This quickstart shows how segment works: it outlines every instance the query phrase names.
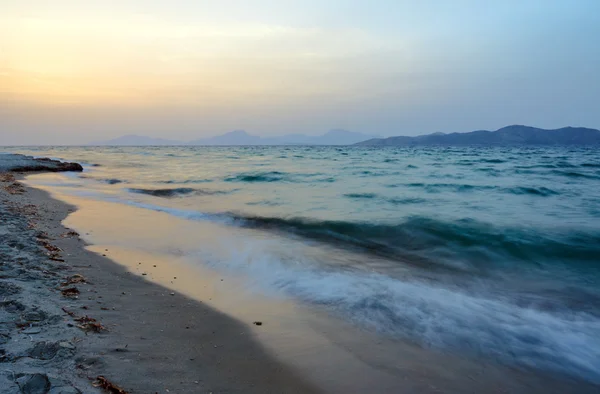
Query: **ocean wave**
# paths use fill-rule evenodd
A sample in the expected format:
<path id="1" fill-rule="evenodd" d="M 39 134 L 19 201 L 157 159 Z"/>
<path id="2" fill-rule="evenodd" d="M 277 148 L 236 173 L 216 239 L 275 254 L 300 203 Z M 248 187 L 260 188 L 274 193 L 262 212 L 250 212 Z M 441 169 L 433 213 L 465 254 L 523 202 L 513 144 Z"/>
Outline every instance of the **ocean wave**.
<path id="1" fill-rule="evenodd" d="M 536 187 L 515 187 L 513 188 L 506 188 L 502 190 L 506 192 L 512 194 L 523 195 L 546 196 L 559 195 L 560 193 L 551 189 L 544 187 L 534 188 Z"/>
<path id="2" fill-rule="evenodd" d="M 226 192 L 221 191 L 216 191 L 203 189 L 185 188 L 176 188 L 154 189 L 128 188 L 128 191 L 135 193 L 144 194 L 156 197 L 170 198 L 193 194 L 196 195 L 205 195 L 222 194 Z"/>
<path id="3" fill-rule="evenodd" d="M 375 200 L 390 203 L 395 205 L 416 204 L 424 203 L 428 200 L 422 198 L 414 197 L 410 197 L 390 198 L 379 195 L 375 193 L 349 193 L 342 196 L 352 199 L 363 200 Z"/>
<path id="4" fill-rule="evenodd" d="M 582 228 L 555 228 L 542 230 L 523 227 L 501 227 L 471 219 L 445 221 L 422 216 L 411 216 L 397 223 L 326 220 L 298 217 L 260 216 L 237 212 L 219 212 L 213 213 L 171 208 L 125 200 L 126 204 L 168 213 L 184 219 L 210 221 L 228 225 L 287 234 L 344 248 L 390 258 L 399 262 L 428 269 L 437 268 L 477 272 L 528 266 L 536 268 L 563 266 L 585 266 L 589 269 L 600 270 L 600 231 Z M 189 188 L 171 189 L 136 189 L 141 193 L 162 197 L 168 197 L 193 193 L 216 192 Z M 524 189 L 519 192 L 553 194 L 549 189 Z M 595 272 L 588 280 L 597 277 Z"/>
<path id="5" fill-rule="evenodd" d="M 167 184 L 190 184 L 209 183 L 214 181 L 210 179 L 188 179 L 186 180 L 165 180 L 159 181 L 156 183 Z"/>
<path id="6" fill-rule="evenodd" d="M 336 181 L 335 177 L 327 176 L 327 174 L 321 173 L 289 173 L 277 171 L 272 171 L 268 172 L 259 172 L 243 173 L 226 177 L 223 181 L 230 182 L 243 182 L 247 183 L 274 182 L 303 183 L 322 183 L 320 182 L 330 183 Z"/>
<path id="7" fill-rule="evenodd" d="M 283 204 L 282 202 L 264 199 L 264 200 L 255 201 L 247 202 L 246 205 L 253 206 L 279 206 Z"/>
<path id="8" fill-rule="evenodd" d="M 371 199 L 376 198 L 379 196 L 377 194 L 373 193 L 347 193 L 349 194 L 344 194 L 344 198 L 345 197 L 353 199 Z"/>
<path id="9" fill-rule="evenodd" d="M 125 181 L 119 179 L 113 178 L 109 178 L 111 179 L 103 179 L 102 181 L 108 184 L 112 185 L 122 183 Z"/>
<path id="10" fill-rule="evenodd" d="M 600 234 L 570 232 L 554 237 L 519 229 L 495 229 L 486 224 L 467 219 L 458 221 L 448 222 L 422 217 L 413 217 L 399 224 L 385 224 L 339 221 L 324 221 L 302 218 L 261 217 L 237 214 L 231 216 L 239 226 L 290 232 L 304 237 L 336 244 L 344 244 L 356 246 L 377 254 L 405 257 L 410 261 L 410 256 L 433 257 L 432 251 L 441 252 L 438 257 L 447 256 L 436 261 L 447 261 L 449 255 L 479 264 L 499 262 L 508 257 L 514 260 L 542 263 L 546 261 L 584 261 L 597 262 L 600 255 Z M 429 265 L 435 265 L 434 259 L 429 258 L 420 262 L 428 261 Z"/>
<path id="11" fill-rule="evenodd" d="M 387 201 L 395 205 L 418 204 L 426 203 L 427 199 L 416 197 L 405 197 L 403 198 L 388 198 Z"/>
<path id="12" fill-rule="evenodd" d="M 552 173 L 558 175 L 573 178 L 595 179 L 600 179 L 600 177 L 597 176 L 574 171 L 563 171 L 556 170 L 552 171 Z"/>
<path id="13" fill-rule="evenodd" d="M 228 182 L 277 182 L 282 181 L 289 180 L 289 174 L 277 171 L 272 171 L 268 172 L 258 172 L 237 174 L 237 175 L 226 177 L 224 180 Z"/>
<path id="14" fill-rule="evenodd" d="M 358 324 L 390 335 L 404 337 L 427 346 L 462 350 L 480 356 L 489 356 L 503 362 L 556 371 L 581 377 L 600 383 L 600 374 L 597 367 L 600 356 L 600 341 L 597 335 L 600 325 L 598 317 L 582 312 L 576 312 L 560 307 L 542 309 L 531 303 L 519 305 L 511 299 L 492 295 L 482 291 L 472 291 L 435 285 L 418 280 L 400 279 L 374 272 L 328 269 L 324 268 L 326 256 L 307 254 L 292 244 L 281 245 L 275 240 L 252 241 L 234 248 L 221 248 L 226 254 L 199 251 L 200 260 L 218 269 L 246 275 L 261 289 L 281 292 L 309 304 L 321 306 Z M 546 303 L 554 303 L 553 298 L 547 298 Z"/>
<path id="15" fill-rule="evenodd" d="M 495 228 L 487 224 L 468 219 L 449 222 L 421 217 L 413 217 L 399 224 L 385 224 L 339 221 L 325 221 L 303 218 L 264 217 L 227 212 L 211 213 L 175 209 L 138 203 L 130 204 L 167 213 L 186 219 L 208 221 L 234 226 L 289 234 L 339 247 L 348 248 L 392 259 L 408 265 L 428 269 L 441 269 L 455 271 L 491 271 L 497 268 L 504 269 L 508 266 L 523 268 L 520 264 L 525 263 L 531 267 L 551 266 L 557 263 L 564 265 L 588 264 L 594 270 L 600 269 L 597 265 L 600 252 L 600 234 L 593 232 L 575 231 L 571 230 L 563 233 L 545 234 L 517 228 Z"/>
<path id="16" fill-rule="evenodd" d="M 382 171 L 362 170 L 357 171 L 353 172 L 353 175 L 357 175 L 363 177 L 372 177 L 389 176 L 398 175 L 399 173 L 400 172 Z"/>
<path id="17" fill-rule="evenodd" d="M 539 165 L 522 166 L 518 166 L 515 168 L 543 168 L 550 169 L 561 168 L 557 165 L 553 164 L 541 164 Z"/>
<path id="18" fill-rule="evenodd" d="M 454 184 L 450 183 L 432 183 L 414 182 L 416 183 L 386 185 L 391 188 L 403 186 L 413 188 L 421 188 L 430 193 L 438 193 L 447 191 L 454 192 L 465 192 L 486 191 L 495 190 L 504 193 L 519 195 L 524 195 L 541 196 L 545 197 L 555 195 L 559 195 L 560 193 L 546 187 L 528 187 L 522 186 L 507 188 L 497 186 L 489 185 Z"/>
<path id="19" fill-rule="evenodd" d="M 489 190 L 497 189 L 497 186 L 485 185 L 460 184 L 448 183 L 432 183 L 414 182 L 412 183 L 408 183 L 403 185 L 412 188 L 423 188 L 426 192 L 431 193 L 438 193 L 443 191 L 466 192 Z"/>

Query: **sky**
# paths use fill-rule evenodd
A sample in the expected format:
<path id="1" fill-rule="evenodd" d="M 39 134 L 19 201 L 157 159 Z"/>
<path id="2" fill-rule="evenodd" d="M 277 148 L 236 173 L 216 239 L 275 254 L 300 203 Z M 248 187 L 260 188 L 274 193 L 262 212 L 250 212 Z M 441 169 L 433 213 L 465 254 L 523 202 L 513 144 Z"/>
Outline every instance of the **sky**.
<path id="1" fill-rule="evenodd" d="M 216 135 L 238 129 L 265 136 L 299 133 L 314 135 L 338 128 L 378 135 L 416 135 L 434 132 L 463 132 L 521 124 L 547 128 L 570 126 L 600 127 L 600 0 L 430 0 L 414 1 L 392 0 L 118 0 L 0 0 L 0 144 L 79 144 L 131 134 L 186 140 Z"/>

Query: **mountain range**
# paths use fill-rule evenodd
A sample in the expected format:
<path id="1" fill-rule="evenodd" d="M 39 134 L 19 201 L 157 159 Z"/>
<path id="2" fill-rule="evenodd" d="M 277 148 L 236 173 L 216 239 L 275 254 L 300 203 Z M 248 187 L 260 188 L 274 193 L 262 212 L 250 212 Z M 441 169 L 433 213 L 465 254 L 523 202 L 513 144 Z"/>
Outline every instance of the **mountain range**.
<path id="1" fill-rule="evenodd" d="M 375 136 L 343 130 L 332 130 L 320 136 L 310 136 L 302 134 L 291 134 L 274 137 L 262 137 L 250 134 L 242 130 L 238 130 L 212 137 L 194 140 L 187 142 L 133 135 L 129 135 L 106 141 L 90 144 L 95 145 L 161 146 L 170 145 L 199 145 L 222 146 L 259 145 L 348 145 L 371 146 L 426 146 L 430 145 L 453 146 L 479 145 L 484 146 L 521 145 L 600 145 L 600 131 L 596 129 L 577 127 L 567 127 L 550 130 L 520 125 L 512 125 L 494 131 L 482 130 L 463 133 L 436 133 L 412 137 L 408 136 L 399 136 L 384 138 L 372 138 Z"/>
<path id="2" fill-rule="evenodd" d="M 376 138 L 363 141 L 356 144 L 362 146 L 416 146 L 431 145 L 454 146 L 476 145 L 491 146 L 514 145 L 600 145 L 600 130 L 580 127 L 567 127 L 549 130 L 520 125 L 512 125 L 493 131 L 481 130 L 464 133 L 437 133 L 413 137 L 403 136 L 384 138 Z"/>
<path id="3" fill-rule="evenodd" d="M 263 137 L 252 135 L 242 130 L 238 130 L 226 133 L 222 135 L 206 138 L 193 140 L 188 142 L 163 139 L 134 135 L 128 135 L 106 141 L 96 142 L 89 145 L 113 145 L 146 146 L 183 145 L 209 145 L 213 146 L 252 145 L 350 145 L 376 137 L 373 135 L 368 135 L 344 130 L 336 129 L 319 136 L 312 136 L 301 134 L 291 134 L 273 137 Z"/>

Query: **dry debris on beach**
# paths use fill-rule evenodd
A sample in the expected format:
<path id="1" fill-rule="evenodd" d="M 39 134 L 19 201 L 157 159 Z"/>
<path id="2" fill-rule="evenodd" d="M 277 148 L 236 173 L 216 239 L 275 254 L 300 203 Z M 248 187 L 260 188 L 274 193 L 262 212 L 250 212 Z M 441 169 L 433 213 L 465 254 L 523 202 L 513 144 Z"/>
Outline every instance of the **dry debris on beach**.
<path id="1" fill-rule="evenodd" d="M 84 275 L 75 273 L 67 274 L 72 269 L 64 264 L 63 250 L 54 244 L 52 238 L 45 232 L 38 229 L 39 211 L 35 205 L 22 203 L 18 198 L 26 192 L 25 187 L 9 172 L 0 164 L 0 275 L 0 392 L 8 394 L 24 393 L 29 394 L 46 393 L 69 394 L 97 392 L 128 393 L 101 376 L 95 380 L 86 375 L 84 371 L 78 368 L 77 345 L 88 332 L 97 333 L 107 330 L 97 319 L 86 316 L 78 317 L 67 309 L 66 304 L 77 299 L 81 291 L 73 285 L 87 285 Z M 18 164 L 16 171 L 42 170 L 46 171 L 79 170 L 80 166 L 58 164 L 50 160 L 38 160 L 34 163 L 16 158 L 12 163 Z M 71 237 L 79 236 L 75 231 L 68 231 L 64 236 Z"/>
<path id="2" fill-rule="evenodd" d="M 21 205 L 17 202 L 5 200 L 0 207 L 0 353 L 0 388 L 2 393 L 76 393 L 87 392 L 84 378 L 72 373 L 66 373 L 68 369 L 75 370 L 76 363 L 74 359 L 76 347 L 73 339 L 79 335 L 76 327 L 70 328 L 65 323 L 59 301 L 60 295 L 55 289 L 60 287 L 63 267 L 57 266 L 53 259 L 60 259 L 61 249 L 52 244 L 46 234 L 36 231 L 36 223 L 37 211 L 34 206 Z M 3 185 L 4 197 L 23 193 L 25 189 L 10 176 L 3 173 L 0 179 L 3 183 L 10 182 L 8 186 Z"/>
<path id="3" fill-rule="evenodd" d="M 130 394 L 125 390 L 123 389 L 111 382 L 103 376 L 98 376 L 95 382 L 94 383 L 94 387 L 99 387 L 105 390 L 109 393 L 114 394 Z"/>

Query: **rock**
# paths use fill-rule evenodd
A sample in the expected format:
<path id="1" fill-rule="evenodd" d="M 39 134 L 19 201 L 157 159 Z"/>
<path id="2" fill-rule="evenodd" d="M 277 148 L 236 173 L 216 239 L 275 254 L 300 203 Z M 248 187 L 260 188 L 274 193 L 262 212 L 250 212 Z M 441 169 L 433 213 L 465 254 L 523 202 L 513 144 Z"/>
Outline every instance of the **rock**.
<path id="1" fill-rule="evenodd" d="M 16 383 L 14 379 L 15 377 L 12 371 L 5 371 L 0 372 L 0 388 L 2 388 L 2 394 L 20 394 L 21 392 L 20 388 Z"/>
<path id="2" fill-rule="evenodd" d="M 24 305 L 17 301 L 13 300 L 8 300 L 10 301 L 4 301 L 0 302 L 0 308 L 4 309 L 6 312 L 13 313 L 21 312 L 25 310 L 26 308 Z"/>
<path id="3" fill-rule="evenodd" d="M 41 311 L 29 311 L 31 312 L 27 312 L 22 315 L 22 320 L 28 322 L 40 322 L 45 320 L 47 316 L 45 312 Z"/>
<path id="4" fill-rule="evenodd" d="M 51 389 L 47 394 L 81 394 L 80 390 L 74 387 L 67 381 L 57 377 L 48 376 L 51 384 Z"/>
<path id="5" fill-rule="evenodd" d="M 28 356 L 32 358 L 44 360 L 49 360 L 55 357 L 57 353 L 60 349 L 60 345 L 56 342 L 39 342 L 34 345 L 34 347 L 28 351 Z"/>
<path id="6" fill-rule="evenodd" d="M 46 158 L 39 158 L 35 159 L 27 156 L 22 156 L 21 160 L 11 167 L 9 171 L 16 172 L 35 172 L 39 171 L 58 172 L 74 171 L 79 172 L 83 171 L 83 167 L 79 163 L 67 162 L 63 162 Z"/>
<path id="7" fill-rule="evenodd" d="M 9 334 L 8 333 L 0 332 L 0 345 L 7 343 L 10 339 L 11 338 Z"/>
<path id="8" fill-rule="evenodd" d="M 67 387 L 60 387 L 51 389 L 48 393 L 49 394 L 81 394 L 81 391 L 74 387 L 70 386 L 65 386 Z"/>
<path id="9" fill-rule="evenodd" d="M 50 391 L 51 386 L 50 382 L 46 374 L 35 373 L 37 374 L 27 374 L 19 377 L 16 381 L 23 394 L 46 394 Z"/>
<path id="10" fill-rule="evenodd" d="M 76 348 L 73 344 L 67 341 L 63 341 L 58 343 L 58 345 L 62 348 L 66 349 L 73 350 Z"/>
<path id="11" fill-rule="evenodd" d="M 21 287 L 12 283 L 8 282 L 1 282 L 0 285 L 0 295 L 3 296 L 8 296 L 17 294 L 21 292 Z"/>
<path id="12" fill-rule="evenodd" d="M 29 328 L 24 330 L 23 333 L 28 335 L 37 334 L 41 332 L 42 331 L 41 328 L 37 327 L 31 327 Z"/>

